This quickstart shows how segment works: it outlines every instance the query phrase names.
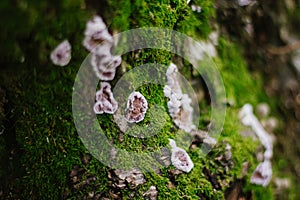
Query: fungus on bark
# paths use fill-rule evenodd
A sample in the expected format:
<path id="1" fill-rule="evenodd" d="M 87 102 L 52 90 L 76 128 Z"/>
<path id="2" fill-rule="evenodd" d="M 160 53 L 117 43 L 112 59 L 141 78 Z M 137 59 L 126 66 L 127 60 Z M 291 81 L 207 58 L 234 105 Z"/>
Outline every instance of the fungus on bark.
<path id="1" fill-rule="evenodd" d="M 95 48 L 94 52 L 92 53 L 91 60 L 91 64 L 98 78 L 99 78 L 104 81 L 108 81 L 112 80 L 115 76 L 116 70 L 117 67 L 121 64 L 122 60 L 120 56 L 117 56 L 111 55 L 111 48 L 112 48 L 111 44 L 107 42 L 103 42 Z"/>
<path id="2" fill-rule="evenodd" d="M 146 112 L 148 108 L 148 104 L 144 96 L 139 92 L 134 92 L 130 94 L 130 95 L 127 102 L 127 106 L 125 116 L 126 121 L 127 121 L 130 123 L 137 123 L 143 120 L 145 116 Z"/>
<path id="3" fill-rule="evenodd" d="M 60 66 L 65 66 L 70 62 L 71 58 L 71 47 L 70 43 L 66 40 L 65 40 L 57 46 L 51 53 L 50 58 L 53 63 L 54 64 Z"/>
<path id="4" fill-rule="evenodd" d="M 144 199 L 149 200 L 156 200 L 158 195 L 158 192 L 155 186 L 151 186 L 148 191 L 144 192 L 146 193 L 143 193 L 142 197 L 143 195 Z"/>
<path id="5" fill-rule="evenodd" d="M 146 181 L 142 172 L 137 168 L 132 168 L 134 169 L 127 170 L 117 169 L 113 170 L 113 173 L 109 173 L 109 178 L 114 181 L 113 182 L 112 186 L 119 189 L 123 189 L 127 187 L 128 186 L 134 188 L 140 185 L 145 183 Z"/>
<path id="6" fill-rule="evenodd" d="M 239 113 L 239 117 L 242 123 L 246 126 L 250 126 L 256 134 L 261 142 L 265 149 L 264 156 L 264 161 L 259 164 L 253 173 L 250 180 L 251 183 L 258 184 L 264 186 L 264 187 L 268 185 L 272 177 L 272 168 L 270 160 L 272 158 L 273 152 L 273 143 L 272 138 L 264 129 L 256 117 L 253 113 L 253 107 L 249 104 L 245 104 L 242 108 Z"/>
<path id="7" fill-rule="evenodd" d="M 250 182 L 256 184 L 261 185 L 265 187 L 266 186 L 270 183 L 272 176 L 272 169 L 271 162 L 269 160 L 265 160 L 265 161 L 260 163 L 256 168 L 253 173 L 250 179 Z"/>
<path id="8" fill-rule="evenodd" d="M 178 70 L 176 65 L 172 63 L 171 63 L 167 70 L 166 74 L 167 78 L 167 83 L 164 88 L 164 95 L 169 98 L 169 100 L 167 104 L 170 115 L 177 126 L 187 132 L 191 132 L 191 131 L 196 129 L 196 127 L 193 123 L 193 109 L 191 106 L 191 101 L 192 101 L 188 95 L 187 94 L 183 94 L 181 89 L 180 84 L 178 77 Z"/>
<path id="9" fill-rule="evenodd" d="M 105 24 L 100 16 L 94 16 L 93 19 L 87 22 L 85 31 L 84 33 L 85 37 L 83 41 L 83 44 L 85 48 L 89 51 L 93 52 L 96 46 L 104 41 L 109 41 L 107 42 L 113 43 L 113 40 L 111 34 L 109 33 Z"/>
<path id="10" fill-rule="evenodd" d="M 185 172 L 189 173 L 194 166 L 194 165 L 188 154 L 187 155 L 186 151 L 176 146 L 176 144 L 174 140 L 173 139 L 169 139 L 171 148 L 172 148 L 171 161 L 173 166 L 174 166 L 178 169 Z"/>
<path id="11" fill-rule="evenodd" d="M 118 104 L 114 98 L 112 93 L 110 84 L 106 82 L 102 82 L 101 84 L 101 88 L 100 90 L 96 92 L 96 102 L 94 105 L 94 112 L 97 114 L 101 114 L 105 113 L 112 114 L 117 110 L 118 106 Z"/>

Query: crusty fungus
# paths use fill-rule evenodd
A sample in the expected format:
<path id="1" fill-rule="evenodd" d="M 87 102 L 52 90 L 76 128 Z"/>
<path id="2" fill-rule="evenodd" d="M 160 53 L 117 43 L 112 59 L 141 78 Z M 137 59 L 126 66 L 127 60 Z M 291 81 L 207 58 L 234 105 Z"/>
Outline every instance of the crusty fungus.
<path id="1" fill-rule="evenodd" d="M 264 129 L 256 117 L 253 113 L 253 107 L 249 104 L 245 104 L 242 108 L 239 113 L 239 117 L 242 123 L 246 126 L 250 126 L 256 134 L 261 142 L 265 149 L 264 156 L 264 161 L 259 164 L 253 173 L 250 180 L 251 183 L 258 184 L 264 186 L 264 187 L 268 185 L 272 177 L 272 168 L 270 160 L 272 158 L 273 152 L 273 143 L 272 138 Z"/>
<path id="2" fill-rule="evenodd" d="M 60 66 L 65 66 L 70 62 L 71 58 L 71 47 L 70 43 L 66 40 L 65 40 L 57 46 L 51 53 L 50 58 L 53 63 L 54 64 Z"/>
<path id="3" fill-rule="evenodd" d="M 87 22 L 85 31 L 84 33 L 85 37 L 83 41 L 83 44 L 86 49 L 92 52 L 98 44 L 102 43 L 103 41 L 107 41 L 111 43 L 113 43 L 113 41 L 112 37 L 108 31 L 106 26 L 101 17 L 99 16 L 94 16 L 93 19 Z"/>
<path id="4" fill-rule="evenodd" d="M 134 188 L 145 183 L 146 181 L 142 172 L 141 170 L 137 168 L 133 168 L 128 170 L 117 169 L 113 170 L 113 174 L 109 172 L 109 176 L 108 176 L 112 181 L 112 186 L 115 188 L 119 189 L 123 189 L 127 187 L 128 186 Z"/>
<path id="5" fill-rule="evenodd" d="M 130 94 L 129 98 L 128 98 L 126 111 L 125 118 L 129 123 L 137 123 L 143 120 L 145 116 L 146 112 L 148 108 L 148 104 L 144 96 L 139 92 L 134 92 Z"/>
<path id="6" fill-rule="evenodd" d="M 94 105 L 94 112 L 97 114 L 101 114 L 105 113 L 112 114 L 117 110 L 118 106 L 118 104 L 114 98 L 112 93 L 110 84 L 106 82 L 102 82 L 101 84 L 101 88 L 100 90 L 96 92 L 96 102 Z"/>
<path id="7" fill-rule="evenodd" d="M 259 163 L 259 164 L 254 171 L 250 179 L 250 182 L 256 184 L 264 186 L 264 187 L 268 185 L 271 180 L 272 176 L 272 169 L 271 162 L 269 160 L 265 160 L 264 162 Z"/>
<path id="8" fill-rule="evenodd" d="M 108 31 L 106 26 L 101 17 L 95 15 L 93 19 L 87 22 L 86 29 L 84 33 L 85 37 L 83 43 L 86 49 L 92 53 L 90 62 L 98 78 L 103 81 L 110 81 L 114 79 L 117 67 L 121 64 L 122 60 L 120 56 L 113 55 L 111 53 L 114 43 L 113 38 Z"/>
<path id="9" fill-rule="evenodd" d="M 178 169 L 185 172 L 189 173 L 194 166 L 194 165 L 188 154 L 187 155 L 186 151 L 176 146 L 176 144 L 174 140 L 173 139 L 169 139 L 170 145 L 172 149 L 171 159 L 172 165 L 176 167 Z"/>
<path id="10" fill-rule="evenodd" d="M 196 127 L 193 123 L 193 109 L 191 105 L 192 100 L 190 98 L 187 94 L 183 94 L 180 85 L 178 78 L 178 73 L 177 75 L 178 70 L 175 64 L 171 63 L 167 70 L 166 74 L 167 78 L 167 83 L 164 88 L 164 94 L 169 100 L 167 104 L 170 115 L 177 126 L 187 132 L 191 132 L 191 131 L 196 129 Z"/>
<path id="11" fill-rule="evenodd" d="M 120 56 L 116 56 L 112 55 L 110 51 L 112 47 L 111 44 L 107 43 L 108 42 L 103 42 L 95 48 L 94 52 L 92 53 L 91 60 L 91 64 L 97 76 L 100 80 L 107 81 L 113 80 L 115 76 L 116 70 L 117 67 L 121 64 L 122 60 Z"/>
<path id="12" fill-rule="evenodd" d="M 156 200 L 158 195 L 158 192 L 155 186 L 151 186 L 148 191 L 144 192 L 146 193 L 143 193 L 142 197 L 143 195 L 144 199 L 149 200 Z"/>

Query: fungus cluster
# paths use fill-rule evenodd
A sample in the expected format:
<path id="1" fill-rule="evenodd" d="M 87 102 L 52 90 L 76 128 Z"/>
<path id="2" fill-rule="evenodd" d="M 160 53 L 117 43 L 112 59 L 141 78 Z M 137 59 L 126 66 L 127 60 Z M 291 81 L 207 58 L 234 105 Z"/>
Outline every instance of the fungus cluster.
<path id="1" fill-rule="evenodd" d="M 94 112 L 97 114 L 101 114 L 105 113 L 112 114 L 117 110 L 118 106 L 118 104 L 114 98 L 112 93 L 110 84 L 106 82 L 102 82 L 101 84 L 101 88 L 100 90 L 96 92 L 96 102 L 94 105 Z"/>
<path id="2" fill-rule="evenodd" d="M 174 140 L 173 139 L 169 139 L 170 145 L 172 149 L 171 159 L 172 165 L 176 167 L 178 169 L 188 173 L 188 171 L 189 173 L 194 166 L 194 165 L 188 154 L 187 155 L 186 151 L 176 146 L 176 144 Z"/>
<path id="3" fill-rule="evenodd" d="M 175 64 L 171 63 L 167 70 L 166 74 L 167 76 L 167 83 L 164 88 L 164 95 L 169 98 L 169 100 L 167 104 L 170 115 L 177 126 L 187 132 L 190 132 L 196 128 L 192 121 L 193 117 L 193 109 L 190 104 L 191 104 L 191 100 L 187 94 L 183 94 L 179 83 L 178 76 L 177 72 L 178 72 L 177 66 Z"/>
<path id="4" fill-rule="evenodd" d="M 248 126 L 250 126 L 257 136 L 264 147 L 265 148 L 264 157 L 264 161 L 259 164 L 256 168 L 251 177 L 250 182 L 256 184 L 262 185 L 263 186 L 267 186 L 271 180 L 272 176 L 272 171 L 271 160 L 273 153 L 273 147 L 272 138 L 264 129 L 256 117 L 253 113 L 253 107 L 249 104 L 245 104 L 242 108 L 239 113 L 239 116 L 243 125 Z"/>
<path id="5" fill-rule="evenodd" d="M 135 92 L 131 93 L 128 99 L 127 104 L 125 118 L 129 123 L 137 123 L 143 120 L 145 116 L 146 112 L 148 108 L 148 104 L 144 96 L 139 92 Z"/>
<path id="6" fill-rule="evenodd" d="M 83 44 L 86 49 L 92 53 L 91 58 L 91 64 L 97 76 L 101 80 L 106 81 L 110 81 L 114 79 L 116 71 L 116 68 L 120 65 L 122 61 L 121 57 L 116 55 L 112 55 L 111 51 L 113 47 L 114 43 L 113 39 L 101 17 L 95 15 L 94 18 L 87 22 L 86 28 L 84 33 L 85 37 L 83 41 Z"/>
<path id="7" fill-rule="evenodd" d="M 86 49 L 91 52 L 93 52 L 93 51 L 97 45 L 101 44 L 103 41 L 107 41 L 112 43 L 113 41 L 112 37 L 108 31 L 106 25 L 100 16 L 94 16 L 93 19 L 87 22 L 85 31 L 84 33 L 85 37 L 83 41 L 83 44 Z"/>
<path id="8" fill-rule="evenodd" d="M 50 58 L 53 63 L 54 64 L 60 66 L 65 66 L 70 62 L 71 58 L 71 46 L 67 39 L 65 40 L 57 46 L 51 53 Z"/>
<path id="9" fill-rule="evenodd" d="M 140 185 L 145 183 L 146 181 L 142 172 L 137 168 L 134 168 L 129 170 L 125 170 L 117 169 L 113 170 L 113 173 L 109 173 L 109 176 L 108 176 L 112 181 L 113 179 L 113 185 L 112 185 L 114 188 L 123 189 L 129 186 L 134 188 Z"/>

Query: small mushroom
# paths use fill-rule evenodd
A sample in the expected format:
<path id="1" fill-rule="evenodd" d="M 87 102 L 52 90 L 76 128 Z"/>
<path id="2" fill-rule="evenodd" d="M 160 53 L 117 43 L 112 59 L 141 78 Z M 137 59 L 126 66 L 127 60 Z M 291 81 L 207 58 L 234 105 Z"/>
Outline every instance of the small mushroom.
<path id="1" fill-rule="evenodd" d="M 51 53 L 50 58 L 53 63 L 54 64 L 60 66 L 65 66 L 70 62 L 71 58 L 71 47 L 70 43 L 66 40 L 65 40 L 57 46 Z"/>
<path id="2" fill-rule="evenodd" d="M 104 42 L 96 47 L 94 52 L 91 57 L 91 64 L 98 78 L 99 78 L 104 81 L 108 81 L 113 80 L 114 76 L 115 78 L 116 68 L 121 65 L 122 60 L 120 56 L 116 56 L 112 55 L 110 51 L 111 47 L 107 42 Z"/>
<path id="3" fill-rule="evenodd" d="M 137 123 L 143 120 L 145 116 L 146 112 L 148 108 L 148 104 L 144 96 L 139 92 L 134 92 L 130 94 L 129 98 L 128 98 L 126 111 L 125 118 L 129 123 Z"/>
<path id="4" fill-rule="evenodd" d="M 113 40 L 111 34 L 109 33 L 105 24 L 100 16 L 94 16 L 93 19 L 87 22 L 85 31 L 84 33 L 85 37 L 83 41 L 83 44 L 86 49 L 92 52 L 98 44 L 102 43 L 103 41 L 107 41 L 111 43 L 113 43 Z"/>
<path id="5" fill-rule="evenodd" d="M 173 165 L 174 166 L 178 169 L 188 173 L 188 171 L 189 173 L 194 166 L 194 165 L 188 154 L 187 155 L 186 151 L 176 146 L 176 144 L 174 140 L 173 139 L 169 139 L 170 143 L 170 145 L 172 148 L 171 161 Z"/>
<path id="6" fill-rule="evenodd" d="M 108 41 L 104 41 L 100 43 L 93 49 L 93 51 L 91 57 L 91 64 L 98 78 L 99 78 L 104 81 L 108 81 L 113 80 L 114 76 L 115 76 L 116 68 L 121 65 L 122 60 L 120 56 L 111 55 L 112 43 Z"/>
<path id="7" fill-rule="evenodd" d="M 96 102 L 94 106 L 94 111 L 96 114 L 100 114 L 107 113 L 112 114 L 117 110 L 118 106 L 118 104 L 114 98 L 112 93 L 110 84 L 106 82 L 102 82 L 101 84 L 101 88 L 100 90 L 96 92 Z"/>
<path id="8" fill-rule="evenodd" d="M 256 184 L 264 186 L 264 187 L 268 185 L 271 180 L 272 176 L 272 169 L 271 162 L 269 160 L 265 160 L 265 161 L 259 164 L 254 171 L 250 179 L 250 182 Z"/>

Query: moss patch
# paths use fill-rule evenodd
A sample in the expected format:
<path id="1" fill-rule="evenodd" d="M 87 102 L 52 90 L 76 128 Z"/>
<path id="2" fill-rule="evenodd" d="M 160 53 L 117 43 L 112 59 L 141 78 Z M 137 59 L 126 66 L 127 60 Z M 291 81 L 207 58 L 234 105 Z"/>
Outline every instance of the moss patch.
<path id="1" fill-rule="evenodd" d="M 12 34 L 9 43 L 13 49 L 4 53 L 6 59 L 1 61 L 8 66 L 21 66 L 17 80 L 17 85 L 21 92 L 16 92 L 15 87 L 10 87 L 13 81 L 1 74 L 12 97 L 9 103 L 16 106 L 13 115 L 17 120 L 15 125 L 17 142 L 21 146 L 22 152 L 21 162 L 25 173 L 21 178 L 20 188 L 24 188 L 20 196 L 24 199 L 61 199 L 67 192 L 67 199 L 81 199 L 91 191 L 95 191 L 103 196 L 109 196 L 110 186 L 107 176 L 108 168 L 92 157 L 88 166 L 82 163 L 81 158 L 87 151 L 81 142 L 76 131 L 72 117 L 71 97 L 73 84 L 76 73 L 87 52 L 81 45 L 85 23 L 95 11 L 88 11 L 84 1 L 72 1 L 36 2 L 31 4 L 24 0 L 17 8 L 18 12 L 13 14 L 15 18 L 24 20 L 23 27 L 17 34 Z M 256 144 L 239 136 L 240 124 L 237 117 L 238 108 L 247 102 L 255 104 L 265 99 L 263 94 L 259 77 L 251 74 L 247 71 L 238 47 L 222 38 L 219 45 L 219 57 L 215 60 L 223 77 L 228 97 L 236 103 L 228 109 L 224 128 L 219 143 L 207 156 L 203 157 L 199 146 L 188 151 L 196 167 L 188 174 L 182 174 L 171 177 L 169 171 L 174 167 L 163 168 L 160 175 L 150 172 L 145 174 L 147 183 L 138 188 L 121 191 L 121 195 L 124 199 L 128 199 L 130 194 L 134 193 L 133 199 L 140 199 L 143 192 L 147 191 L 151 185 L 155 185 L 159 192 L 159 199 L 195 199 L 199 198 L 216 199 L 224 199 L 224 193 L 231 183 L 240 175 L 243 161 L 249 161 L 252 170 L 257 165 L 252 154 Z M 104 1 L 108 7 L 103 12 L 104 19 L 109 25 L 110 31 L 123 31 L 131 28 L 153 26 L 176 29 L 196 38 L 206 38 L 210 31 L 209 22 L 214 15 L 212 1 L 194 1 L 201 5 L 203 12 L 194 14 L 184 0 L 164 1 L 151 1 L 146 0 L 130 1 L 123 1 Z M 98 119 L 102 129 L 106 130 L 106 136 L 114 141 L 115 145 L 129 151 L 141 152 L 147 150 L 152 150 L 167 145 L 169 137 L 173 137 L 178 131 L 172 122 L 169 116 L 165 117 L 166 122 L 158 135 L 148 139 L 141 139 L 128 135 L 124 135 L 122 143 L 118 141 L 119 130 L 113 120 L 111 115 L 101 115 Z M 168 52 L 154 49 L 147 49 L 124 56 L 123 60 L 127 62 L 127 70 L 145 63 L 152 63 L 169 64 L 174 55 Z M 64 38 L 69 38 L 71 42 L 73 59 L 67 67 L 61 68 L 52 66 L 48 58 L 51 50 Z M 75 165 L 83 168 L 89 174 L 96 176 L 96 180 L 90 186 L 78 190 L 69 187 L 69 173 Z M 150 105 L 159 104 L 166 109 L 166 99 L 161 86 L 148 84 L 135 89 L 144 94 Z M 215 160 L 225 152 L 225 141 L 232 145 L 232 158 L 233 166 L 227 170 Z M 9 22 L 1 34 L 2 41 L 10 32 L 15 33 Z M 1 9 L 12 10 L 13 6 L 9 2 L 1 3 Z M 147 125 L 153 115 L 150 111 L 141 125 Z M 209 109 L 203 109 L 200 116 L 209 116 Z M 262 188 L 254 188 L 258 197 L 263 194 Z M 186 63 L 181 71 L 185 71 L 189 67 Z M 204 121 L 201 129 L 207 126 Z M 19 62 L 22 55 L 25 60 Z M 209 107 L 204 102 L 202 107 Z"/>

